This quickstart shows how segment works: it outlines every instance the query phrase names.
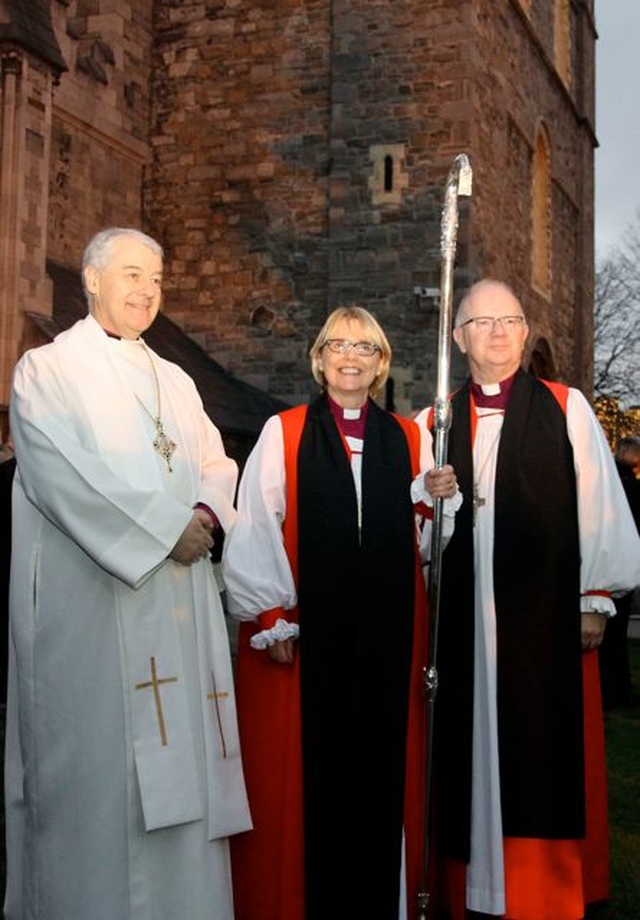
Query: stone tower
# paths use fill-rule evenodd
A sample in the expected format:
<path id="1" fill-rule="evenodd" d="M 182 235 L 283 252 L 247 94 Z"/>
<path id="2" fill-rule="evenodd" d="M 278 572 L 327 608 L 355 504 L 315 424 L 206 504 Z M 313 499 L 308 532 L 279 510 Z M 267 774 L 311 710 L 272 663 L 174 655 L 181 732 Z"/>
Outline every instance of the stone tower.
<path id="1" fill-rule="evenodd" d="M 30 0 L 26 14 L 18 0 L 0 3 L 0 54 L 3 104 L 0 233 L 1 403 L 6 406 L 11 366 L 52 308 L 46 261 L 77 271 L 87 238 L 108 224 L 135 224 L 157 236 L 166 251 L 165 313 L 232 374 L 288 402 L 305 401 L 314 391 L 306 352 L 328 312 L 340 303 L 361 302 L 377 315 L 392 342 L 394 358 L 387 403 L 406 415 L 430 401 L 434 394 L 440 267 L 440 223 L 445 180 L 455 155 L 465 151 L 473 167 L 473 195 L 461 200 L 455 278 L 457 292 L 484 274 L 508 280 L 522 298 L 533 328 L 527 358 L 533 369 L 591 392 L 592 354 L 595 27 L 592 0 L 410 0 L 243 0 L 203 3 L 166 0 Z M 463 374 L 453 355 L 453 378 Z"/>
<path id="2" fill-rule="evenodd" d="M 453 157 L 462 150 L 470 156 L 474 173 L 474 195 L 462 203 L 455 282 L 459 288 L 487 273 L 506 279 L 522 297 L 532 322 L 530 361 L 539 369 L 589 390 L 592 342 L 594 25 L 591 4 L 554 0 L 457 0 L 406 0 L 401 5 L 367 0 L 215 4 L 206 8 L 166 0 L 156 9 L 151 138 L 154 154 L 145 189 L 145 213 L 173 254 L 167 307 L 228 369 L 290 401 L 308 397 L 311 385 L 305 353 L 328 311 L 338 304 L 359 301 L 374 311 L 388 332 L 394 349 L 394 404 L 408 412 L 433 397 L 438 305 L 428 293 L 438 287 L 440 272 L 439 229 L 444 183 Z"/>

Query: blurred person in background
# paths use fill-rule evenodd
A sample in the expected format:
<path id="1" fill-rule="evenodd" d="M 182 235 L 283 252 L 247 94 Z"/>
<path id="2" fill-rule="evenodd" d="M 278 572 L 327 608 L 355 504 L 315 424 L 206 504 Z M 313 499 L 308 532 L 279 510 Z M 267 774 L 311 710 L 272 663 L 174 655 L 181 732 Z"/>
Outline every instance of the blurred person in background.
<path id="1" fill-rule="evenodd" d="M 599 651 L 603 708 L 607 710 L 632 705 L 633 693 L 628 644 L 628 630 L 631 615 L 638 598 L 638 585 L 635 590 L 615 599 L 616 616 L 609 619 Z M 618 443 L 615 455 L 616 464 L 639 534 L 640 532 L 640 437 L 624 437 Z"/>

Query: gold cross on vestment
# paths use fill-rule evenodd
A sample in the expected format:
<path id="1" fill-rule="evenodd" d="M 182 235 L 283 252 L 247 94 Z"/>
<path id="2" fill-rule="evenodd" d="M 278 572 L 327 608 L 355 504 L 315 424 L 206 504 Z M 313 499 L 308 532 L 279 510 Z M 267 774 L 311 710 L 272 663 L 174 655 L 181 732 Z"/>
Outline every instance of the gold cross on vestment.
<path id="1" fill-rule="evenodd" d="M 153 689 L 162 746 L 167 746 L 168 742 L 162 705 L 160 694 L 160 686 L 164 684 L 173 683 L 177 683 L 178 677 L 160 678 L 157 675 L 157 669 L 155 656 L 151 656 L 150 660 L 151 676 L 151 680 L 146 682 L 142 682 L 135 685 L 136 690 L 152 688 Z"/>
<path id="2" fill-rule="evenodd" d="M 211 670 L 211 676 L 213 691 L 207 694 L 207 699 L 214 701 L 215 715 L 222 746 L 223 756 L 225 759 L 227 755 L 226 744 L 223 728 L 222 721 L 218 700 L 228 698 L 230 695 L 228 691 L 216 692 L 216 684 L 214 672 Z"/>

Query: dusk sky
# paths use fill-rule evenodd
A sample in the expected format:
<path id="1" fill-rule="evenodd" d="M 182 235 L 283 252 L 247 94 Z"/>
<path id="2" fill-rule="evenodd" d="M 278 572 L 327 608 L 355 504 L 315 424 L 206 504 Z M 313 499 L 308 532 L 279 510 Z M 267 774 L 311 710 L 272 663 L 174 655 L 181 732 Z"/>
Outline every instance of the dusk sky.
<path id="1" fill-rule="evenodd" d="M 595 204 L 595 232 L 596 258 L 603 257 L 610 248 L 621 243 L 625 228 L 640 221 L 640 0 L 595 0 L 595 19 L 598 38 L 596 45 L 596 134 L 599 144 L 595 152 L 596 199 Z"/>

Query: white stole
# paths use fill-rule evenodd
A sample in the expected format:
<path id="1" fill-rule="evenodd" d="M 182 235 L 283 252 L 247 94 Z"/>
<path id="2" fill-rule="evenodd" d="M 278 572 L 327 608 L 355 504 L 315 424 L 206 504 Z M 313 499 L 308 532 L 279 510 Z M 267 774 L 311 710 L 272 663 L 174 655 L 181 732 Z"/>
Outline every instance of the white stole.
<path id="1" fill-rule="evenodd" d="M 156 563 L 134 587 L 114 574 L 114 592 L 118 618 L 126 721 L 131 733 L 135 766 L 146 830 L 206 819 L 211 840 L 251 828 L 239 747 L 232 668 L 222 607 L 211 563 L 207 559 L 186 568 L 165 557 L 161 546 Z M 163 471 L 164 460 L 152 449 L 154 428 L 139 405 L 131 381 L 139 378 L 127 362 L 139 346 L 142 366 L 149 361 L 139 343 L 111 341 L 90 315 L 55 340 L 63 351 L 63 363 L 77 374 L 77 394 L 94 437 L 96 454 L 117 478 L 118 500 L 122 501 L 123 481 L 134 491 L 150 495 L 148 532 L 152 543 L 162 538 L 151 529 L 162 513 L 186 526 L 198 496 L 199 474 L 197 445 L 187 425 L 181 425 L 181 416 L 187 418 L 189 393 L 180 389 L 178 380 L 163 378 L 159 357 L 153 356 L 162 389 L 162 411 L 168 435 L 178 443 L 170 474 Z M 208 804 L 208 815 L 202 801 L 186 679 L 193 667 L 198 670 Z M 181 617 L 193 615 L 181 606 L 194 610 L 198 662 L 185 661 L 177 624 Z M 138 395 L 155 414 L 155 393 L 149 389 Z M 106 491 L 114 481 L 105 469 Z M 158 523 L 158 531 L 166 535 L 166 520 Z"/>

